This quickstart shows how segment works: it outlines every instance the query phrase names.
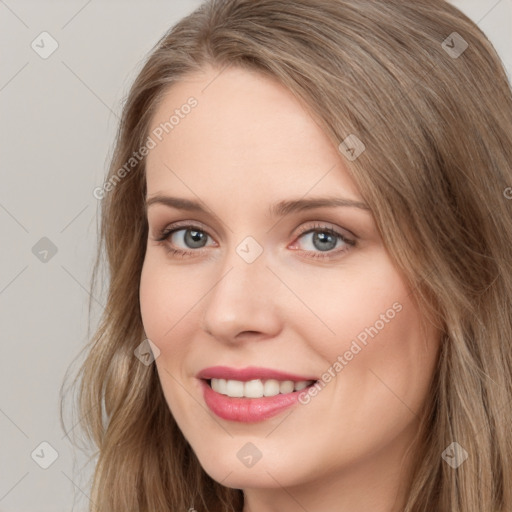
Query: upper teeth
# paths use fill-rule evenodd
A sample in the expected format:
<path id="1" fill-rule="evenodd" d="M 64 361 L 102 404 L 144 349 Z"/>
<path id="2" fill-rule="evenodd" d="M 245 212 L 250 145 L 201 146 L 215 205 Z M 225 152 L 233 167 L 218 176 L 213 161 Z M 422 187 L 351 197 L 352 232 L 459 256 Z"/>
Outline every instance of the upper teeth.
<path id="1" fill-rule="evenodd" d="M 274 396 L 280 393 L 289 393 L 301 390 L 313 383 L 315 381 L 304 381 L 294 382 L 290 380 L 286 381 L 280 381 L 273 379 L 264 380 L 256 379 L 245 382 L 233 380 L 211 378 L 211 386 L 214 391 L 232 397 L 236 397 L 259 398 L 265 396 L 267 397 Z"/>

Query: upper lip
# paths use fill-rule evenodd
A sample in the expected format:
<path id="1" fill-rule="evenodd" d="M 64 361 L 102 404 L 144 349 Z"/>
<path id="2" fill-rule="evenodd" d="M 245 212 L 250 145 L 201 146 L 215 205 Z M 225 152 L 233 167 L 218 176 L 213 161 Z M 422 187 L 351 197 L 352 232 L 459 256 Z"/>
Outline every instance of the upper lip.
<path id="1" fill-rule="evenodd" d="M 213 378 L 230 380 L 247 381 L 258 379 L 273 379 L 281 381 L 286 381 L 288 380 L 296 382 L 305 381 L 316 381 L 317 377 L 301 376 L 282 371 L 266 368 L 252 366 L 240 369 L 224 366 L 215 366 L 202 369 L 196 376 L 198 378 L 208 380 Z"/>

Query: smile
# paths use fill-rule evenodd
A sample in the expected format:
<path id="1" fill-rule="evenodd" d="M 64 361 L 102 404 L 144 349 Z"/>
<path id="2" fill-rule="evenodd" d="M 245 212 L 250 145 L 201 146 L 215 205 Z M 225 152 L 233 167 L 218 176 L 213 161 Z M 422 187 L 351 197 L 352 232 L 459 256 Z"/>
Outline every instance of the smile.
<path id="1" fill-rule="evenodd" d="M 223 395 L 234 398 L 253 398 L 272 397 L 281 394 L 287 394 L 304 389 L 315 381 L 301 381 L 295 382 L 291 380 L 279 381 L 275 379 L 255 379 L 244 382 L 237 380 L 231 380 L 212 378 L 209 382 L 212 389 L 216 392 Z"/>
<path id="2" fill-rule="evenodd" d="M 318 381 L 311 380 L 307 381 L 277 381 L 272 379 L 265 381 L 257 379 L 250 381 L 238 381 L 212 378 L 211 380 L 200 379 L 200 384 L 205 404 L 216 416 L 225 420 L 243 423 L 254 423 L 263 421 L 277 415 L 292 406 L 299 403 L 299 394 L 305 392 Z M 268 392 L 275 392 L 279 384 L 279 392 L 270 396 L 260 395 L 267 385 Z M 242 395 L 234 397 L 226 395 L 230 388 L 233 394 Z M 213 386 L 224 388 L 224 393 L 215 390 Z M 258 393 L 257 397 L 245 396 L 245 392 L 250 396 Z"/>

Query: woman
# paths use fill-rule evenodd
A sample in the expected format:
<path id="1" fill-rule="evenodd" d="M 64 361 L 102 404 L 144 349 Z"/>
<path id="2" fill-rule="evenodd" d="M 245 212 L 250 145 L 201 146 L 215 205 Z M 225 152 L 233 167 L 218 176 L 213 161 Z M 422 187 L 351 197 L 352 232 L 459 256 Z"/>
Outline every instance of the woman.
<path id="1" fill-rule="evenodd" d="M 102 200 L 101 249 L 105 249 L 110 274 L 108 302 L 81 371 L 80 408 L 86 431 L 100 449 L 90 500 L 94 511 L 345 511 L 512 511 L 512 342 L 512 200 L 512 97 L 504 69 L 491 44 L 474 23 L 445 1 L 279 0 L 210 0 L 181 21 L 160 40 L 135 81 L 126 102 L 109 175 L 95 195 Z"/>

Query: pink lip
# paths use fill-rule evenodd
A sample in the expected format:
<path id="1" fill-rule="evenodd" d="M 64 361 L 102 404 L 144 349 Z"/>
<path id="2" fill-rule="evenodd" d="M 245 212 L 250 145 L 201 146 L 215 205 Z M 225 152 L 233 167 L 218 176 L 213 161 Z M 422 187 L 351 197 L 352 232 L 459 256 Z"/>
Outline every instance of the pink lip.
<path id="1" fill-rule="evenodd" d="M 217 379 L 236 380 L 244 382 L 256 379 L 273 379 L 281 381 L 291 380 L 295 382 L 304 381 L 317 381 L 317 377 L 302 376 L 261 367 L 248 367 L 239 369 L 223 366 L 216 366 L 203 369 L 196 376 L 200 381 L 204 399 L 206 404 L 214 414 L 225 420 L 249 423 L 263 421 L 278 414 L 285 409 L 299 402 L 299 394 L 307 390 L 308 388 L 290 393 L 280 394 L 271 397 L 251 398 L 234 398 L 218 393 L 212 389 L 207 381 L 213 378 Z"/>
<path id="2" fill-rule="evenodd" d="M 197 378 L 207 380 L 214 378 L 221 379 L 242 381 L 244 382 L 255 379 L 273 379 L 281 381 L 289 380 L 297 382 L 299 381 L 318 380 L 318 377 L 304 376 L 300 376 L 272 369 L 260 367 L 249 367 L 240 369 L 224 366 L 215 366 L 202 369 L 196 376 Z"/>
<path id="3" fill-rule="evenodd" d="M 252 398 L 234 398 L 218 393 L 211 388 L 207 381 L 201 379 L 200 382 L 205 402 L 211 411 L 219 417 L 226 420 L 247 423 L 253 423 L 265 420 L 278 414 L 287 408 L 295 404 L 299 401 L 299 394 L 307 391 L 309 387 L 302 390 L 284 394 L 279 394 L 272 397 Z"/>

